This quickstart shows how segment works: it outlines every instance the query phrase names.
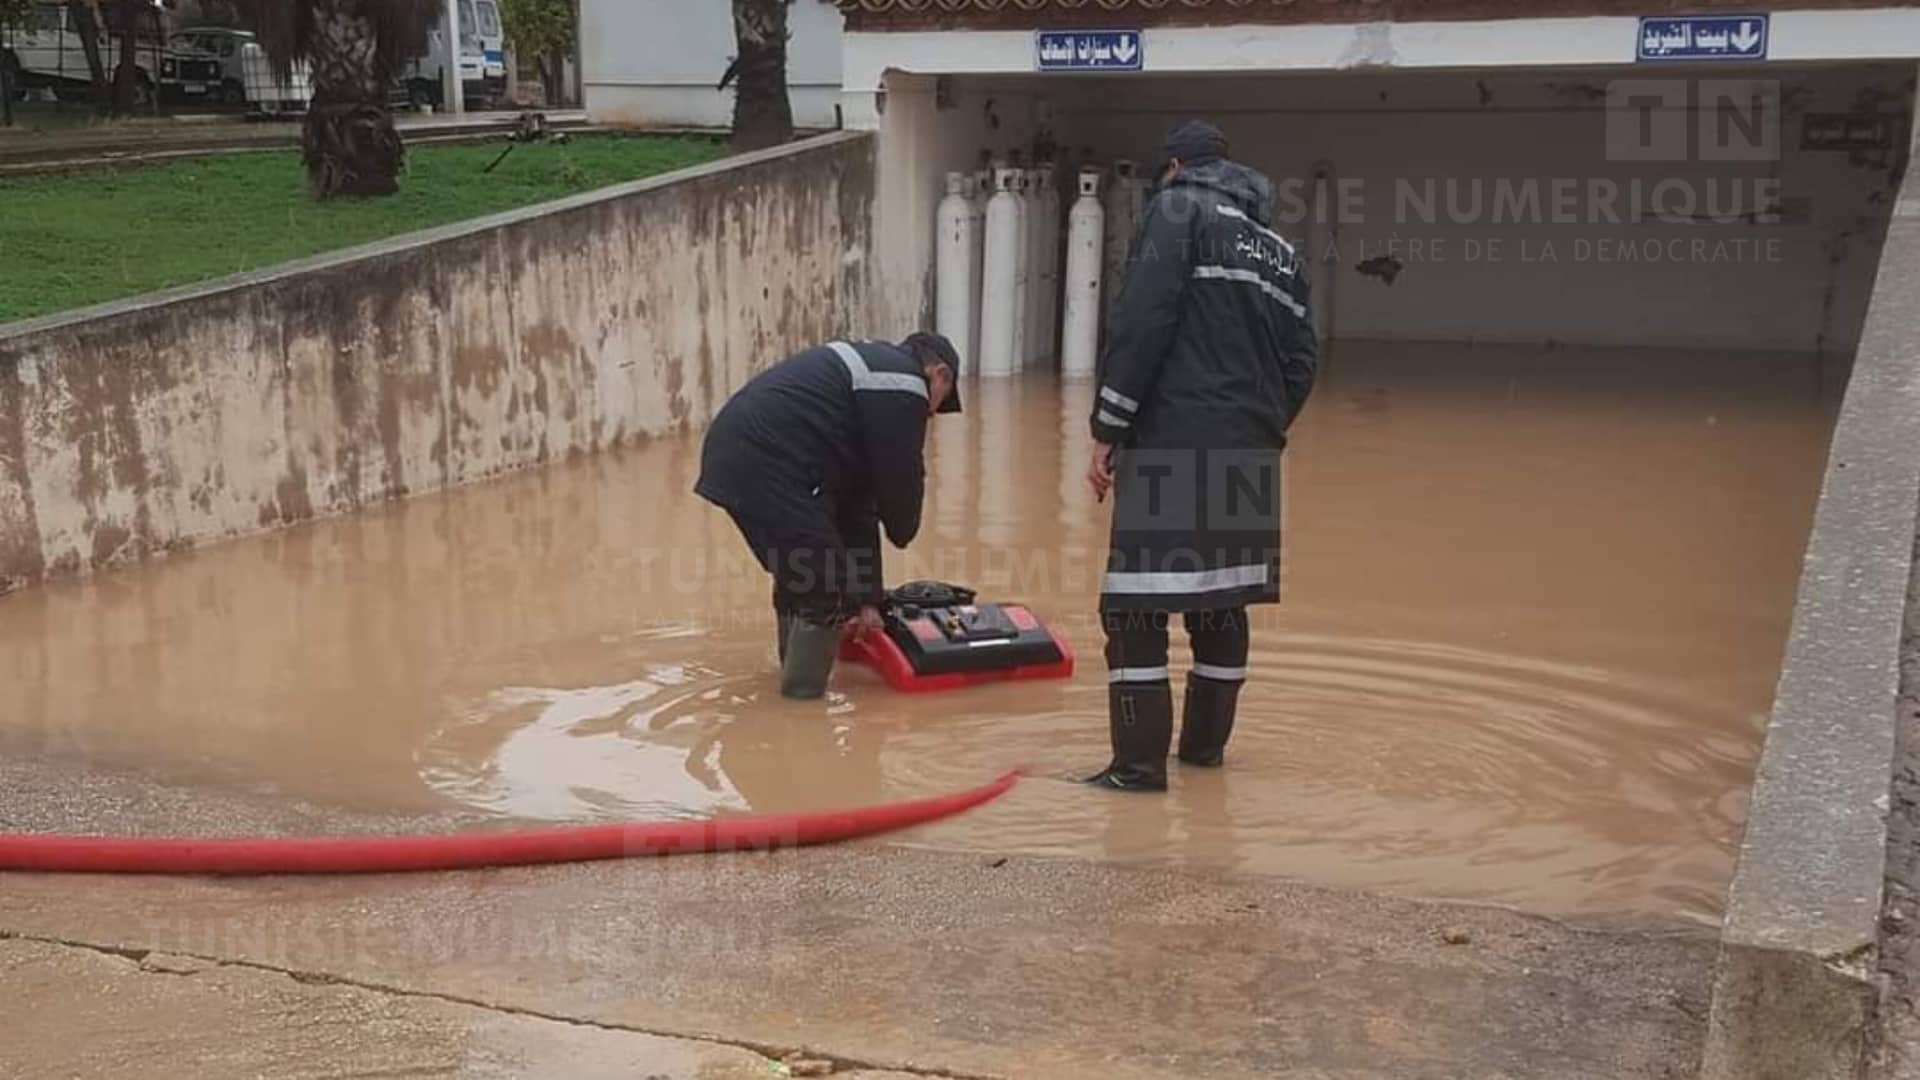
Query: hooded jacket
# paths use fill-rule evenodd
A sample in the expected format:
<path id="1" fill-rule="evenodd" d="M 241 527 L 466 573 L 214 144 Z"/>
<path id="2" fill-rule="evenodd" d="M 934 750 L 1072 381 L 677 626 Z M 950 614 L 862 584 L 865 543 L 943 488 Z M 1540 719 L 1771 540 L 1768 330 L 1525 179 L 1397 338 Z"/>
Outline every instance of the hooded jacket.
<path id="1" fill-rule="evenodd" d="M 1223 159 L 1183 168 L 1148 205 L 1134 245 L 1101 365 L 1100 383 L 1090 422 L 1095 439 L 1117 446 L 1114 521 L 1103 607 L 1180 611 L 1229 607 L 1279 598 L 1278 458 L 1289 427 L 1311 392 L 1318 363 L 1303 259 L 1270 224 L 1271 184 L 1256 171 Z"/>

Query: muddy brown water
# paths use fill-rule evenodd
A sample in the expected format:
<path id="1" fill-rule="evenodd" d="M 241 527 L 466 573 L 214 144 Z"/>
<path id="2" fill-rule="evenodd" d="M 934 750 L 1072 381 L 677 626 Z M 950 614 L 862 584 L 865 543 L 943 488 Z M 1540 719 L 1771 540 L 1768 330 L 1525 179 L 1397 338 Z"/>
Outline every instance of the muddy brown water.
<path id="1" fill-rule="evenodd" d="M 0 749 L 83 756 L 192 784 L 217 784 L 382 813 L 468 808 L 505 817 L 576 821 L 836 807 L 972 786 L 1016 764 L 1035 771 L 1010 799 L 910 838 L 950 847 L 1169 862 L 1565 912 L 1625 912 L 1712 920 L 1719 911 L 1777 670 L 1831 418 L 1836 372 L 1805 356 L 1342 345 L 1287 454 L 1285 604 L 1258 612 L 1249 682 L 1227 771 L 1179 774 L 1167 798 L 1113 796 L 1063 782 L 1105 762 L 1104 677 L 1092 615 L 1106 516 L 1082 486 L 1090 386 L 1029 377 L 970 386 L 967 416 L 936 421 L 925 530 L 911 553 L 889 552 L 888 578 L 940 577 L 1028 603 L 1065 632 L 1081 656 L 1076 678 L 925 696 L 895 695 L 866 670 L 842 669 L 827 702 L 790 704 L 775 696 L 768 591 L 723 515 L 687 493 L 698 469 L 698 436 L 681 437 L 0 599 Z"/>

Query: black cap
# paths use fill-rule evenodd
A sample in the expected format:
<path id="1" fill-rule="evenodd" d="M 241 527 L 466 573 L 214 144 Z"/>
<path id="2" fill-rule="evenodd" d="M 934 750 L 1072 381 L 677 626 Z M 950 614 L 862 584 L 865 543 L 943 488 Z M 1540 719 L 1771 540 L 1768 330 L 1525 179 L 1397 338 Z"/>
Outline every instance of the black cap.
<path id="1" fill-rule="evenodd" d="M 1220 129 L 1206 121 L 1195 119 L 1180 124 L 1168 133 L 1163 148 L 1164 157 L 1170 161 L 1176 159 L 1184 164 L 1195 165 L 1225 157 L 1228 153 L 1228 142 Z"/>
<path id="2" fill-rule="evenodd" d="M 931 352 L 949 366 L 955 378 L 953 387 L 938 409 L 938 414 L 958 413 L 962 412 L 959 384 L 961 366 L 958 354 L 951 342 L 945 336 L 927 332 L 916 332 L 903 341 L 901 346 L 917 357 L 923 352 Z"/>

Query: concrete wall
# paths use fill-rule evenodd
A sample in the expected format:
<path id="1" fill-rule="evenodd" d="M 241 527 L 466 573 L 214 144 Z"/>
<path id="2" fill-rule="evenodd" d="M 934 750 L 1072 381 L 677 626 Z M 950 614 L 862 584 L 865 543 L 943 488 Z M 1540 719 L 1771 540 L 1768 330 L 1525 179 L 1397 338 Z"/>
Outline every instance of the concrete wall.
<path id="1" fill-rule="evenodd" d="M 1920 193 L 1910 181 L 1898 195 L 1850 383 L 1839 415 L 1805 561 L 1788 646 L 1758 768 L 1723 929 L 1702 1077 L 1706 1080 L 1855 1080 L 1864 1068 L 1879 995 L 1877 961 L 1896 761 L 1902 634 L 1914 554 L 1920 449 Z"/>
<path id="2" fill-rule="evenodd" d="M 924 311 L 932 219 L 944 169 L 967 165 L 982 147 L 1021 145 L 1042 128 L 1068 149 L 1153 162 L 1165 129 L 1187 115 L 1211 117 L 1227 131 L 1237 156 L 1281 184 L 1280 226 L 1313 255 L 1316 297 L 1335 336 L 1382 339 L 1742 348 L 1850 353 L 1857 338 L 1900 159 L 1901 134 L 1884 153 L 1856 154 L 1801 149 L 1802 116 L 1865 107 L 1889 112 L 1903 130 L 1910 91 L 1908 68 L 1864 65 L 1774 73 L 1661 71 L 1682 93 L 1677 107 L 1655 110 L 1650 122 L 1680 131 L 1679 160 L 1626 160 L 1609 140 L 1625 81 L 1650 78 L 1645 70 L 1072 78 L 887 74 L 884 94 L 848 93 L 850 121 L 880 130 L 883 233 L 889 237 L 888 311 Z M 1755 88 L 1784 103 L 1766 114 L 1775 143 L 1760 160 L 1708 160 L 1697 132 L 1717 122 L 1707 95 L 1727 93 L 1744 102 Z M 1381 255 L 1404 264 L 1392 284 L 1356 268 Z M 1736 220 L 1661 220 L 1660 209 Z M 1572 203 L 1556 204 L 1556 184 L 1572 185 Z M 1521 197 L 1517 210 L 1503 210 L 1503 192 Z M 884 100 L 870 117 L 854 107 Z M 1740 217 L 1774 212 L 1772 222 Z"/>
<path id="3" fill-rule="evenodd" d="M 736 50 L 730 5 L 716 0 L 583 0 L 581 7 L 583 76 L 586 107 L 595 122 L 637 125 L 684 125 L 726 127 L 731 124 L 734 93 L 715 89 Z M 795 120 L 802 127 L 831 128 L 835 123 L 841 83 L 841 15 L 831 0 L 800 0 L 789 8 L 788 82 Z"/>
<path id="4" fill-rule="evenodd" d="M 872 324 L 864 317 L 873 190 L 870 138 L 837 134 L 548 204 L 170 293 L 0 328 L 0 589 L 480 478 L 700 423 L 755 370 L 799 345 Z"/>

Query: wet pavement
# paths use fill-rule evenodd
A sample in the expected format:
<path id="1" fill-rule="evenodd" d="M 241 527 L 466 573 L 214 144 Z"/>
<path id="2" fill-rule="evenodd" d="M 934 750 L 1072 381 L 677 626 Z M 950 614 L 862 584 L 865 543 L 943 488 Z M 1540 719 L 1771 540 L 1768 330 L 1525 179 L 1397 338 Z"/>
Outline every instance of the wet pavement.
<path id="1" fill-rule="evenodd" d="M 0 983 L 35 1002 L 34 1022 L 9 1032 L 0 1060 L 9 1075 L 63 1077 L 190 1075 L 200 1080 L 287 1080 L 319 1076 L 348 1077 L 440 1076 L 471 1080 L 514 1080 L 528 1076 L 563 1075 L 572 1080 L 758 1080 L 779 1075 L 779 1059 L 738 1046 L 658 1036 L 417 995 L 400 995 L 322 980 L 292 978 L 281 971 L 164 954 L 126 954 L 58 943 L 0 940 Z M 854 1080 L 905 1080 L 907 1074 L 859 1070 L 833 1073 Z M 104 1027 L 116 1032 L 112 1040 L 98 1037 Z"/>
<path id="2" fill-rule="evenodd" d="M 1065 632 L 1082 658 L 1076 678 L 929 696 L 892 695 L 868 671 L 843 669 L 827 703 L 785 703 L 774 696 L 767 587 L 722 514 L 687 494 L 697 469 L 698 438 L 681 438 L 186 554 L 161 563 L 23 592 L 0 601 L 0 752 L 130 769 L 180 787 L 223 790 L 403 821 L 594 820 L 839 807 L 971 786 L 1015 764 L 1036 774 L 1003 803 L 913 835 L 926 846 L 1282 875 L 1320 884 L 1495 903 L 1554 913 L 1713 921 L 1717 916 L 1785 633 L 1838 374 L 1805 357 L 1342 345 L 1295 435 L 1286 478 L 1286 602 L 1257 612 L 1252 669 L 1228 771 L 1179 776 L 1166 800 L 1098 799 L 1060 779 L 1104 761 L 1104 679 L 1091 615 L 1106 517 L 1082 486 L 1089 387 L 1030 378 L 971 386 L 968 415 L 935 422 L 926 530 L 910 553 L 889 552 L 888 578 L 935 577 L 978 585 L 988 598 L 1023 600 Z"/>
<path id="3" fill-rule="evenodd" d="M 743 1077 L 671 1066 L 735 1050 L 770 1060 L 797 1052 L 845 1071 L 890 1069 L 939 1076 L 1460 1080 L 1630 1080 L 1690 1076 L 1706 1006 L 1714 939 L 1710 932 L 1582 929 L 1504 911 L 1329 891 L 1267 877 L 857 844 L 790 852 L 644 860 L 447 874 L 237 880 L 0 875 L 0 985 L 33 993 L 36 1009 L 0 1010 L 0 1076 L 235 1076 L 421 1076 L 576 1075 L 559 1063 L 627 1061 L 638 1075 Z M 270 825 L 276 807 L 221 796 L 194 814 Z M 163 799 L 78 778 L 82 828 L 94 798 Z M 516 1073 L 482 1068 L 516 1060 L 542 1063 Z M 606 1032 L 675 1041 L 667 1045 L 600 1037 Z"/>

